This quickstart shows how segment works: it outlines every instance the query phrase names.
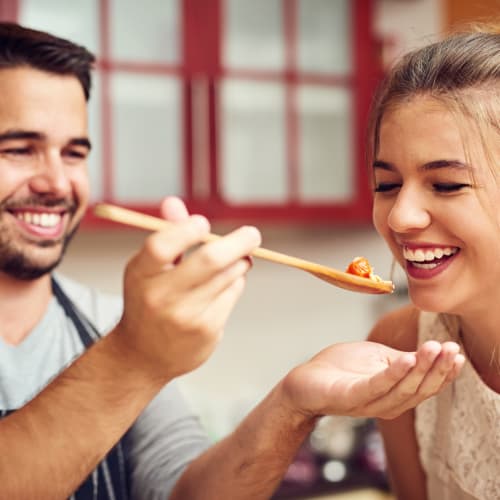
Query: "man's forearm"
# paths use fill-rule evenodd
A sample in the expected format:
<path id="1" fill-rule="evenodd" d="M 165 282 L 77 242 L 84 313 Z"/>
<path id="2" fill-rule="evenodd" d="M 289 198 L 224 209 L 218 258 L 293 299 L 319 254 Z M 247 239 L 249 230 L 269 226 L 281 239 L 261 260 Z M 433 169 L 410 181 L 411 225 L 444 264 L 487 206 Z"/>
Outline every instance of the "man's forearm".
<path id="1" fill-rule="evenodd" d="M 218 500 L 222 498 L 230 498 L 234 500 L 250 500 L 269 499 L 280 483 L 288 467 L 302 443 L 312 430 L 315 422 L 314 418 L 292 412 L 284 403 L 282 395 L 282 384 L 280 384 L 253 410 L 234 432 L 211 448 L 191 464 L 180 479 L 169 500 L 184 500 L 189 499 Z"/>
<path id="2" fill-rule="evenodd" d="M 2 497 L 20 500 L 36 498 L 40 500 L 66 498 L 72 493 L 127 430 L 142 410 L 166 382 L 143 370 L 135 369 L 132 356 L 118 340 L 117 331 L 112 333 L 89 349 L 35 398 L 24 407 L 0 421 L 0 483 L 2 487 Z"/>

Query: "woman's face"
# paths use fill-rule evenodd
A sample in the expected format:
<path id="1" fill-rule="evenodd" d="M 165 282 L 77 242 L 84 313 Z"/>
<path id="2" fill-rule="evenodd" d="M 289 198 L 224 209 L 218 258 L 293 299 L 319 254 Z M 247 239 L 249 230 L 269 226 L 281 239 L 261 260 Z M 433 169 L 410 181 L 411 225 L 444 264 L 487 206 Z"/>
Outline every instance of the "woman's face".
<path id="1" fill-rule="evenodd" d="M 461 120 L 460 129 L 454 116 L 442 103 L 429 97 L 417 97 L 386 112 L 381 122 L 379 144 L 373 167 L 375 194 L 374 199 L 373 220 L 377 231 L 384 237 L 395 257 L 407 274 L 410 297 L 416 306 L 424 310 L 462 314 L 480 307 L 478 300 L 486 297 L 496 300 L 500 281 L 500 190 L 483 150 L 477 130 Z M 500 147 L 497 135 L 490 143 L 497 149 L 488 152 L 500 164 Z"/>

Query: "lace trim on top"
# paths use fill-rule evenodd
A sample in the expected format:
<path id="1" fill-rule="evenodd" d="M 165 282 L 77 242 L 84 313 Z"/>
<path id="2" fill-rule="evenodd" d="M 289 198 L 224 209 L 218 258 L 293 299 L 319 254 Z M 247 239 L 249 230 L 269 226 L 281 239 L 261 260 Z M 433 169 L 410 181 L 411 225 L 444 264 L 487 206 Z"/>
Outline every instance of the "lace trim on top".
<path id="1" fill-rule="evenodd" d="M 421 461 L 428 478 L 429 500 L 450 498 L 460 500 L 455 496 L 449 496 L 451 490 L 457 487 L 465 494 L 462 498 L 477 498 L 483 500 L 498 500 L 500 496 L 500 396 L 486 385 L 475 370 L 468 359 L 459 377 L 451 384 L 437 395 L 427 400 L 417 407 L 415 425 Z M 450 340 L 459 341 L 458 321 L 454 318 L 444 318 L 434 313 L 421 312 L 419 322 L 419 345 L 427 340 L 432 339 L 442 342 Z M 441 485 L 442 491 L 436 491 L 436 485 Z"/>

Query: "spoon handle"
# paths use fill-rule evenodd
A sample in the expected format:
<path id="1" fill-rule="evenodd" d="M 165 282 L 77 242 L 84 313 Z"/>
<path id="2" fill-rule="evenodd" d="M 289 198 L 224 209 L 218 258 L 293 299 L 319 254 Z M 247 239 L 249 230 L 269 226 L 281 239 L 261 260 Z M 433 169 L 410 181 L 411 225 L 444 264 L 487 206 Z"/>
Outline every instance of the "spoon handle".
<path id="1" fill-rule="evenodd" d="M 96 205 L 94 212 L 97 216 L 136 227 L 155 231 L 163 229 L 171 223 L 167 220 L 156 217 L 117 206 L 103 203 Z M 251 255 L 258 258 L 302 269 L 312 263 L 306 260 L 261 247 L 258 247 L 252 251 Z M 212 241 L 220 238 L 221 236 L 211 233 L 204 238 L 204 242 Z"/>
<path id="2" fill-rule="evenodd" d="M 352 275 L 342 271 L 299 258 L 261 247 L 258 247 L 251 252 L 252 256 L 306 271 L 332 284 L 355 291 L 370 293 L 391 293 L 393 289 L 392 282 L 375 282 L 367 278 Z M 113 205 L 103 203 L 96 205 L 94 212 L 97 216 L 135 227 L 156 231 L 163 229 L 171 223 L 167 220 Z M 205 242 L 212 241 L 220 238 L 220 236 L 210 233 L 202 240 Z"/>

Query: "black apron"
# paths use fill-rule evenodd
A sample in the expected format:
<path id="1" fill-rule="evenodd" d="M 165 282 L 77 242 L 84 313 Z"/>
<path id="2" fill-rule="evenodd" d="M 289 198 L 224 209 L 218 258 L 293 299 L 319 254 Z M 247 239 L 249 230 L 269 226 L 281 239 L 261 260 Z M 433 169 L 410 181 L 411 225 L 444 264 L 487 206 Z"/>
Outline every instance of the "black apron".
<path id="1" fill-rule="evenodd" d="M 115 446 L 98 465 L 94 471 L 90 474 L 70 498 L 72 500 L 129 500 L 128 483 L 123 441 L 119 441 Z M 76 328 L 82 342 L 86 349 L 99 339 L 100 335 L 94 326 L 76 307 L 52 277 L 52 290 L 59 303 Z M 16 410 L 0 410 L 0 418 L 13 412 Z"/>

